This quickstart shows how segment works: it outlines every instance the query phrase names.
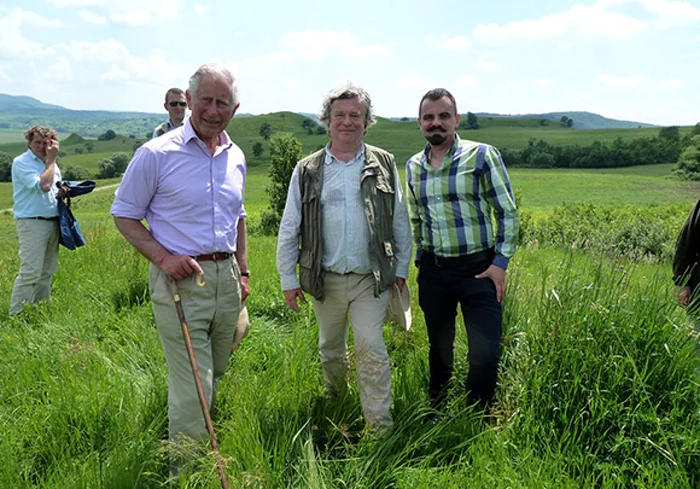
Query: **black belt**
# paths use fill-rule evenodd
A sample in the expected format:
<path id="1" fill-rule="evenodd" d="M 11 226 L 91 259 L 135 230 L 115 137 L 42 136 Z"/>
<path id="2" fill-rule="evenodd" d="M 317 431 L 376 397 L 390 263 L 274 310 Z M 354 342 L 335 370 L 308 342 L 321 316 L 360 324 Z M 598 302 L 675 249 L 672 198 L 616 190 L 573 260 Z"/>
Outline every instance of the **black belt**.
<path id="1" fill-rule="evenodd" d="M 49 217 L 37 216 L 35 217 L 27 217 L 19 218 L 17 219 L 28 220 L 40 220 L 51 221 L 58 220 L 58 216 Z"/>
<path id="2" fill-rule="evenodd" d="M 199 255 L 197 256 L 193 256 L 194 259 L 198 261 L 220 261 L 229 259 L 232 255 L 231 253 L 221 252 L 215 252 L 215 253 Z"/>
<path id="3" fill-rule="evenodd" d="M 444 268 L 456 267 L 463 265 L 470 265 L 487 261 L 493 259 L 495 253 L 493 249 L 487 249 L 471 254 L 463 255 L 456 257 L 444 257 L 436 255 L 433 253 L 424 251 L 421 256 L 421 260 L 425 259 L 433 261 L 437 267 Z"/>

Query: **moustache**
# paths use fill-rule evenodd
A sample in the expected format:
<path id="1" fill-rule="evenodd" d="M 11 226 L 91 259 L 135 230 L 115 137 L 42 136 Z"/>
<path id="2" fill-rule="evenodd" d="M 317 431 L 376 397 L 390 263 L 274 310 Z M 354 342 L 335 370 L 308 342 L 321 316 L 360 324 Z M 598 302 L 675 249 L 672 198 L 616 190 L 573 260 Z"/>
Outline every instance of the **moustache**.
<path id="1" fill-rule="evenodd" d="M 443 127 L 439 126 L 430 126 L 427 131 L 430 132 L 434 132 L 438 131 L 442 132 L 446 132 L 446 131 Z"/>

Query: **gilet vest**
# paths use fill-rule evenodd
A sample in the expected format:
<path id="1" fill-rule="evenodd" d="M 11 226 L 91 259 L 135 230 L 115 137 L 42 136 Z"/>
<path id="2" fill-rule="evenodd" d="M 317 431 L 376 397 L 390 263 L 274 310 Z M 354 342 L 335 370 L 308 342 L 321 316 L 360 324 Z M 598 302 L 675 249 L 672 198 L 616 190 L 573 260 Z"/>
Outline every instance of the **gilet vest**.
<path id="1" fill-rule="evenodd" d="M 360 190 L 370 237 L 369 258 L 375 281 L 374 293 L 375 297 L 394 286 L 396 274 L 395 244 L 393 229 L 395 182 L 393 156 L 382 149 L 365 144 L 365 162 L 360 174 Z M 326 152 L 323 148 L 298 162 L 302 208 L 301 237 L 299 259 L 299 276 L 301 288 L 318 300 L 323 301 L 325 297 L 324 282 L 324 272 L 322 265 L 321 197 L 323 180 L 323 171 Z"/>

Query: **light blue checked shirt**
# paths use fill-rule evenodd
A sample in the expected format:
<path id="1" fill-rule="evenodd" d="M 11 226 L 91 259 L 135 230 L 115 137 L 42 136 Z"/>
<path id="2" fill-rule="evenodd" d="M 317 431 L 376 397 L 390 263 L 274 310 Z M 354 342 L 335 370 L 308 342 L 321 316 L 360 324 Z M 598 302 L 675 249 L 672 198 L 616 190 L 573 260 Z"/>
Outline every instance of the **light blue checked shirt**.
<path id="1" fill-rule="evenodd" d="M 330 151 L 329 145 L 326 146 L 321 201 L 321 228 L 323 232 L 323 247 L 322 266 L 324 270 L 340 274 L 350 273 L 367 274 L 372 272 L 369 255 L 370 237 L 360 190 L 360 173 L 365 161 L 363 144 L 353 159 L 347 163 L 337 160 Z M 299 238 L 301 222 L 301 198 L 299 186 L 299 171 L 298 166 L 294 169 L 291 179 L 284 213 L 278 234 L 277 266 L 281 281 L 282 290 L 292 290 L 300 287 L 296 273 L 299 250 Z M 395 186 L 394 239 L 396 243 L 397 277 L 407 278 L 411 254 L 411 243 L 410 230 L 398 172 L 395 170 L 396 179 Z"/>
<path id="2" fill-rule="evenodd" d="M 456 257 L 475 253 L 495 247 L 496 255 L 492 264 L 506 269 L 515 251 L 519 228 L 519 220 L 510 181 L 504 164 L 498 151 L 493 146 L 461 139 L 457 134 L 455 142 L 445 156 L 440 169 L 434 169 L 430 164 L 429 157 L 430 145 L 409 159 L 406 168 L 408 210 L 418 257 L 424 250 L 444 257 Z"/>

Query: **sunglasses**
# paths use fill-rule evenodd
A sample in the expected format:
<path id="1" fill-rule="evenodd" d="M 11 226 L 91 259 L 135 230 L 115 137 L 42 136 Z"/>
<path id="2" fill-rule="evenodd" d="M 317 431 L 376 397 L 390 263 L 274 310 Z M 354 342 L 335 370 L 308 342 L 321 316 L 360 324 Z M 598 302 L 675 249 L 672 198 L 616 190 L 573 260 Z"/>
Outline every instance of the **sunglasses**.
<path id="1" fill-rule="evenodd" d="M 181 107 L 186 107 L 187 103 L 188 102 L 182 101 L 171 101 L 167 104 L 171 107 L 175 107 L 179 105 Z"/>

